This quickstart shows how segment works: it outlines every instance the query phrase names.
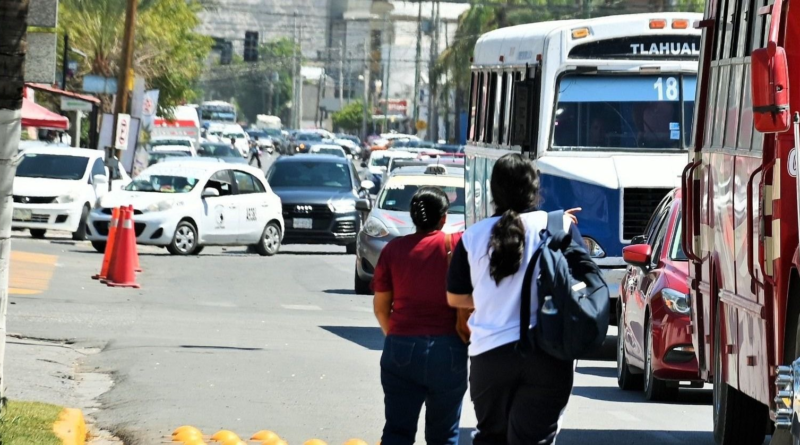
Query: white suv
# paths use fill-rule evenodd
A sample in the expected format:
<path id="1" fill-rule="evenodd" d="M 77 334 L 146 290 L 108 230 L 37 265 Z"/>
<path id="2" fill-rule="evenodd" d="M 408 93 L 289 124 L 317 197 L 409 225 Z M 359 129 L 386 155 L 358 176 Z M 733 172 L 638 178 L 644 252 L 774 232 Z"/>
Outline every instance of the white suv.
<path id="1" fill-rule="evenodd" d="M 12 229 L 28 229 L 34 238 L 44 238 L 47 230 L 59 230 L 71 232 L 74 240 L 83 240 L 86 236 L 86 220 L 92 207 L 100 197 L 109 192 L 109 175 L 104 163 L 104 152 L 95 150 L 60 147 L 34 147 L 23 150 L 20 163 L 17 168 L 13 186 L 13 198 Z M 122 170 L 115 173 L 112 188 L 121 188 L 131 181 L 127 174 Z"/>

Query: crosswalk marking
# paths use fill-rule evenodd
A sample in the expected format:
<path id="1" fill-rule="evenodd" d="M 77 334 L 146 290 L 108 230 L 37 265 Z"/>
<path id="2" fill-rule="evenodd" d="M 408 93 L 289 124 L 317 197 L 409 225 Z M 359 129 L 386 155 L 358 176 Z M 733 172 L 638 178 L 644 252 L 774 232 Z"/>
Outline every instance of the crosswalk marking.
<path id="1" fill-rule="evenodd" d="M 321 307 L 314 305 L 292 305 L 284 304 L 281 306 L 285 309 L 293 310 L 310 311 L 321 311 L 322 309 Z"/>
<path id="2" fill-rule="evenodd" d="M 48 289 L 50 281 L 52 278 L 58 257 L 53 255 L 49 255 L 17 251 L 12 251 L 11 256 L 9 294 L 14 295 L 34 295 L 39 294 Z"/>

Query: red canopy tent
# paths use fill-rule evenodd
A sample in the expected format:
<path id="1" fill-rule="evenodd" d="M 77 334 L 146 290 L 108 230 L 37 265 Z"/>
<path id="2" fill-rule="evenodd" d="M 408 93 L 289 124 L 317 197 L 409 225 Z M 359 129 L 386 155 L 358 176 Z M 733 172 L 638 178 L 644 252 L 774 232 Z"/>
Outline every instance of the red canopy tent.
<path id="1" fill-rule="evenodd" d="M 66 117 L 56 114 L 26 98 L 23 98 L 22 115 L 22 127 L 32 127 L 59 130 L 67 130 L 69 127 L 69 121 Z"/>

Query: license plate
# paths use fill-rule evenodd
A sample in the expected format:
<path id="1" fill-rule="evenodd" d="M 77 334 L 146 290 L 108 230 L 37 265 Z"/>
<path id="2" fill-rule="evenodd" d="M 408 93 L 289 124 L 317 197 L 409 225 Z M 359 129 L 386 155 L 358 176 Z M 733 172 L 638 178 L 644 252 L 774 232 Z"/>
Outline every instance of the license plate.
<path id="1" fill-rule="evenodd" d="M 293 227 L 296 229 L 312 229 L 313 225 L 313 219 L 309 218 L 295 218 L 293 221 Z"/>
<path id="2" fill-rule="evenodd" d="M 30 221 L 32 218 L 32 211 L 29 209 L 14 209 L 13 212 L 12 219 L 20 221 Z"/>

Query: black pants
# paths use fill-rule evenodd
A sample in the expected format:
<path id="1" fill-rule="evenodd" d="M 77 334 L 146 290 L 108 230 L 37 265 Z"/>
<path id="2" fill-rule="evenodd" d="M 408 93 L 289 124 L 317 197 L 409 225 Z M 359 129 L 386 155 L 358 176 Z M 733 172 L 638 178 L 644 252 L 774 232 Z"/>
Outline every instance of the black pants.
<path id="1" fill-rule="evenodd" d="M 252 165 L 253 158 L 254 159 L 258 162 L 257 163 L 258 167 L 261 168 L 262 166 L 260 155 L 256 153 L 252 153 L 248 162 L 249 165 Z"/>
<path id="2" fill-rule="evenodd" d="M 524 357 L 517 351 L 515 343 L 497 348 L 471 358 L 470 391 L 478 420 L 477 431 L 473 444 L 480 445 L 553 444 L 559 428 L 559 419 L 568 401 L 572 389 L 574 366 L 573 361 L 561 361 L 539 352 L 531 352 Z"/>

